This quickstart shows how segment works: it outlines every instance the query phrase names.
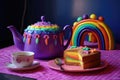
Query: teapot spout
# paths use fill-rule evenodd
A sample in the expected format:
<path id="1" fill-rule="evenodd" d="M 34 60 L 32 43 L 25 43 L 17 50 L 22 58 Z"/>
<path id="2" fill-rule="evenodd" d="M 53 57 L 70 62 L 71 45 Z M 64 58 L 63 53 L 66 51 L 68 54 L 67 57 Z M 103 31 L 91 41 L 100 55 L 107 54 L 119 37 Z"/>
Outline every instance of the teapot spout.
<path id="1" fill-rule="evenodd" d="M 11 25 L 7 27 L 12 33 L 15 46 L 21 50 L 24 50 L 24 46 L 23 37 L 16 29 L 13 25 Z"/>

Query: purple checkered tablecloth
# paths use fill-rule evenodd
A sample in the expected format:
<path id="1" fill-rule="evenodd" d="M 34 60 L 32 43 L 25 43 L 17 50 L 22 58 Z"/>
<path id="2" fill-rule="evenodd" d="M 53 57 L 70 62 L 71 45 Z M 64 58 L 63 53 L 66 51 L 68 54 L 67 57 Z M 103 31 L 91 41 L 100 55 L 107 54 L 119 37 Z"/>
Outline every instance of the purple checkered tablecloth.
<path id="1" fill-rule="evenodd" d="M 19 51 L 14 45 L 12 46 L 1 49 L 0 50 L 0 73 L 4 73 L 13 74 L 15 75 L 28 77 L 32 78 L 36 78 L 38 80 L 120 80 L 120 50 L 110 50 L 108 51 L 102 50 L 101 58 L 105 60 L 109 63 L 107 67 L 101 70 L 99 70 L 91 72 L 67 72 L 57 71 L 49 68 L 48 65 L 47 60 L 38 60 L 40 63 L 40 67 L 37 68 L 32 70 L 24 71 L 15 71 L 17 72 L 9 70 L 6 68 L 6 64 L 10 62 L 10 57 L 13 52 Z"/>

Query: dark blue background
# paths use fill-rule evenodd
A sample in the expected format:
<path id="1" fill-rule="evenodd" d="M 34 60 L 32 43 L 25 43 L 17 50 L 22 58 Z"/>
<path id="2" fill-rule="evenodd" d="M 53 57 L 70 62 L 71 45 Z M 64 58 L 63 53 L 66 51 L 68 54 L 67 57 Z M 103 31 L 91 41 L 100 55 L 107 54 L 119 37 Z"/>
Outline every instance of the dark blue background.
<path id="1" fill-rule="evenodd" d="M 29 25 L 34 23 L 38 21 L 40 21 L 40 16 L 44 15 L 48 19 L 46 20 L 52 22 L 50 23 L 55 23 L 62 27 L 63 28 L 66 24 L 73 25 L 73 22 L 76 21 L 76 20 L 78 16 L 82 16 L 83 14 L 87 14 L 89 15 L 93 13 L 94 13 L 98 16 L 102 16 L 105 18 L 105 22 L 111 29 L 113 33 L 115 40 L 116 43 L 120 43 L 120 19 L 120 0 L 26 0 L 27 1 L 26 6 L 26 11 L 24 19 L 24 23 L 23 28 L 21 26 L 21 22 L 23 14 L 24 8 L 24 4 L 25 0 L 5 0 L 1 0 L 0 7 L 1 12 L 0 15 L 0 34 L 1 34 L 1 30 L 4 35 L 7 35 L 3 37 L 4 36 L 0 35 L 0 40 L 2 41 L 2 42 L 11 40 L 12 36 L 10 32 L 6 28 L 6 26 L 10 25 L 14 25 L 18 30 L 19 32 L 21 28 L 22 28 L 22 32 L 20 33 L 23 33 L 24 29 Z M 6 36 L 9 35 L 9 39 L 8 36 L 6 39 Z"/>
<path id="2" fill-rule="evenodd" d="M 120 12 L 120 0 L 46 0 L 42 1 L 38 0 L 29 0 L 28 3 L 27 8 L 27 12 L 26 14 L 27 20 L 25 20 L 26 26 L 29 24 L 36 22 L 38 20 L 40 20 L 40 16 L 43 15 L 45 15 L 47 19 L 48 20 L 49 20 L 53 23 L 57 23 L 59 25 L 63 27 L 64 26 L 67 24 L 68 24 L 72 25 L 75 20 L 76 22 L 76 20 L 78 16 L 82 16 L 83 14 L 87 14 L 89 15 L 93 13 L 94 13 L 98 16 L 103 16 L 105 18 L 105 22 L 111 29 L 115 38 L 115 41 L 120 43 L 120 24 L 119 26 L 120 22 L 120 14 L 119 16 Z"/>

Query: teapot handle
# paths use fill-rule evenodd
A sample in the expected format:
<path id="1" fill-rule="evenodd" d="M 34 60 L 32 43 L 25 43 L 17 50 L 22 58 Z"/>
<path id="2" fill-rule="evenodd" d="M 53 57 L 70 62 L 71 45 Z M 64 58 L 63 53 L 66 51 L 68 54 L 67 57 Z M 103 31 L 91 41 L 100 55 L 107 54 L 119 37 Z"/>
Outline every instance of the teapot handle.
<path id="1" fill-rule="evenodd" d="M 68 47 L 72 37 L 72 27 L 70 25 L 66 25 L 63 29 L 63 33 L 65 34 L 66 30 L 69 30 L 69 34 L 70 34 L 68 39 L 65 45 L 64 46 L 64 50 Z"/>

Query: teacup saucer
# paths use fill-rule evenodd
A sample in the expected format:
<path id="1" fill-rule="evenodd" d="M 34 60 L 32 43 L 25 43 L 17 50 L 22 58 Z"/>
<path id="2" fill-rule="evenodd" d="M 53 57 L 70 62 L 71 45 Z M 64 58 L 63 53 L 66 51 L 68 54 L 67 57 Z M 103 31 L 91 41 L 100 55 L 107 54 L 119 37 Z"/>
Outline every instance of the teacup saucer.
<path id="1" fill-rule="evenodd" d="M 40 66 L 40 65 L 39 61 L 33 61 L 33 64 L 31 66 L 25 67 L 20 68 L 11 63 L 7 64 L 7 66 L 6 67 L 11 70 L 28 70 L 36 68 Z"/>

